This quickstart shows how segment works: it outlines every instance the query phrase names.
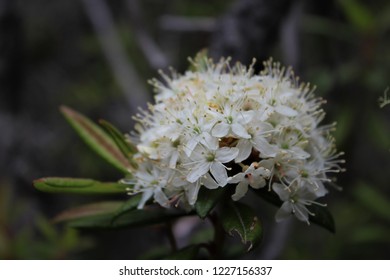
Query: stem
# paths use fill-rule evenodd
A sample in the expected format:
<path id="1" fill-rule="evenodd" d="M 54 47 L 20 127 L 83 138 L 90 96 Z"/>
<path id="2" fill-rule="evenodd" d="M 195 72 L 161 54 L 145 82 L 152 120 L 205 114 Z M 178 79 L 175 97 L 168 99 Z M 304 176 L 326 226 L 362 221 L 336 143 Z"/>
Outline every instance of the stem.
<path id="1" fill-rule="evenodd" d="M 212 244 L 210 244 L 210 248 L 209 251 L 211 256 L 215 259 L 221 259 L 222 255 L 222 251 L 225 239 L 225 233 L 221 223 L 220 222 L 218 215 L 214 212 L 209 215 L 208 216 L 214 228 L 214 239 Z"/>
<path id="2" fill-rule="evenodd" d="M 166 231 L 167 235 L 172 251 L 172 252 L 176 252 L 178 249 L 177 243 L 176 240 L 172 227 L 173 227 L 172 223 L 167 223 L 166 226 Z"/>

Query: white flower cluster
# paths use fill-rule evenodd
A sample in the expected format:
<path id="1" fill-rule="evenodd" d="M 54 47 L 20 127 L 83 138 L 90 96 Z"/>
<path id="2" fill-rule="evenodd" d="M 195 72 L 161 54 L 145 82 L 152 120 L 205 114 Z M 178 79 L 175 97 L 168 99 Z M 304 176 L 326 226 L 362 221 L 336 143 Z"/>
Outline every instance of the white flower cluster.
<path id="1" fill-rule="evenodd" d="M 323 183 L 330 181 L 327 174 L 341 171 L 339 156 L 335 151 L 333 138 L 328 135 L 334 125 L 318 126 L 325 114 L 320 107 L 323 101 L 314 97 L 309 85 L 299 84 L 290 69 L 286 70 L 270 60 L 265 63 L 265 69 L 258 75 L 254 74 L 252 65 L 248 68 L 238 63 L 232 66 L 226 58 L 215 64 L 212 60 L 200 55 L 197 59 L 191 61 L 192 69 L 183 75 L 173 74 L 171 78 L 164 75 L 165 82 L 151 81 L 157 92 L 155 105 L 149 105 L 149 110 L 138 114 L 135 139 L 139 153 L 135 157 L 139 167 L 128 182 L 133 184 L 132 192 L 143 192 L 140 208 L 151 198 L 165 207 L 181 202 L 187 209 L 195 205 L 200 187 L 212 189 L 222 187 L 235 189 L 232 199 L 238 200 L 245 196 L 249 188 L 258 189 L 266 186 L 277 194 L 283 203 L 276 215 L 277 222 L 293 213 L 300 220 L 308 222 L 310 212 L 306 207 L 327 193 Z"/>

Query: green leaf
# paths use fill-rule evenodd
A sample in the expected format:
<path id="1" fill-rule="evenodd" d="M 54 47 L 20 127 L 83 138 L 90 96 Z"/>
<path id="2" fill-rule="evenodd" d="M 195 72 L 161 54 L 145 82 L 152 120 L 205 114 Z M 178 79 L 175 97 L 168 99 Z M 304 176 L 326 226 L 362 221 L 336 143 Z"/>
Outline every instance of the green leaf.
<path id="1" fill-rule="evenodd" d="M 360 3 L 359 1 L 355 0 L 340 0 L 342 1 L 338 1 L 341 7 L 343 8 L 346 15 L 350 22 L 356 27 L 360 30 L 365 32 L 370 31 L 374 28 L 375 24 L 375 17 L 368 8 Z"/>
<path id="2" fill-rule="evenodd" d="M 125 173 L 129 173 L 130 166 L 129 162 L 125 157 L 117 146 L 115 142 L 99 127 L 92 122 L 92 121 L 81 114 L 65 106 L 61 106 L 60 110 L 71 125 L 88 146 L 89 146 L 98 154 L 115 167 L 121 171 Z"/>
<path id="3" fill-rule="evenodd" d="M 211 190 L 206 188 L 207 187 L 201 187 L 199 191 L 197 200 L 195 204 L 195 210 L 199 217 L 203 219 L 210 213 L 216 205 L 222 196 L 224 192 L 224 188 L 219 188 Z"/>
<path id="4" fill-rule="evenodd" d="M 121 205 L 117 212 L 117 215 L 119 215 L 122 213 L 132 210 L 136 209 L 138 205 L 140 200 L 141 200 L 142 194 L 138 194 L 134 195 L 129 199 Z"/>
<path id="5" fill-rule="evenodd" d="M 61 222 L 75 220 L 86 217 L 94 216 L 102 214 L 116 213 L 122 206 L 124 202 L 112 201 L 105 201 L 101 202 L 83 205 L 75 208 L 72 208 L 61 213 L 55 217 L 54 222 Z"/>
<path id="6" fill-rule="evenodd" d="M 221 212 L 221 217 L 222 225 L 225 231 L 231 235 L 235 232 L 241 237 L 242 243 L 246 245 L 249 243 L 247 251 L 249 251 L 259 244 L 262 238 L 262 227 L 260 222 L 258 218 L 252 209 L 248 206 L 238 202 L 230 203 L 225 205 Z"/>
<path id="7" fill-rule="evenodd" d="M 314 215 L 314 216 L 309 215 L 309 221 L 322 227 L 328 230 L 333 233 L 335 233 L 335 225 L 333 217 L 326 207 L 324 207 L 317 205 L 313 204 L 307 207 Z M 266 188 L 262 188 L 257 190 L 253 190 L 254 192 L 268 202 L 278 207 L 281 207 L 282 203 L 278 196 L 274 191 L 270 191 Z"/>
<path id="8" fill-rule="evenodd" d="M 332 215 L 328 210 L 326 207 L 314 204 L 307 206 L 308 210 L 312 213 L 314 214 L 314 216 L 310 215 L 309 218 L 309 222 L 316 224 L 328 230 L 333 233 L 335 233 L 335 223 Z"/>
<path id="9" fill-rule="evenodd" d="M 126 228 L 131 227 L 144 226 L 154 224 L 158 224 L 175 219 L 179 217 L 187 215 L 186 213 L 179 211 L 173 210 L 169 210 L 158 208 L 152 209 L 135 209 L 117 214 L 119 213 L 112 213 L 93 216 L 77 219 L 69 222 L 68 225 L 72 227 L 86 229 L 103 229 Z"/>
<path id="10" fill-rule="evenodd" d="M 54 242 L 58 239 L 59 236 L 55 228 L 51 222 L 41 216 L 38 216 L 36 220 L 36 226 L 38 230 L 44 237 L 47 241 Z"/>
<path id="11" fill-rule="evenodd" d="M 104 120 L 100 120 L 99 122 L 106 131 L 109 134 L 123 154 L 126 158 L 131 159 L 133 155 L 137 152 L 137 149 L 135 145 L 134 145 L 127 139 L 125 137 L 119 130 L 110 123 Z"/>
<path id="12" fill-rule="evenodd" d="M 278 207 L 282 206 L 282 202 L 278 196 L 273 190 L 269 191 L 268 188 L 264 187 L 256 190 L 254 189 L 251 190 L 253 191 L 259 196 L 268 202 Z"/>
<path id="13" fill-rule="evenodd" d="M 95 180 L 89 179 L 68 178 L 56 177 L 48 177 L 35 180 L 33 183 L 36 188 L 41 191 L 55 193 L 63 193 L 86 194 L 111 194 L 126 193 L 127 191 L 128 185 L 112 182 L 100 182 Z"/>

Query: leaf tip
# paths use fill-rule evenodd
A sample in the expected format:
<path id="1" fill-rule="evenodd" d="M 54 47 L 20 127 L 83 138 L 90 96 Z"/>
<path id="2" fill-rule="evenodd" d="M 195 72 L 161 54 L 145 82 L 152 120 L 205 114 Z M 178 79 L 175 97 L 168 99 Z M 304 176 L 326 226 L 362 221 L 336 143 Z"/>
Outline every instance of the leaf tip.
<path id="1" fill-rule="evenodd" d="M 59 110 L 64 114 L 68 114 L 74 111 L 68 107 L 64 105 L 60 105 Z"/>
<path id="2" fill-rule="evenodd" d="M 45 178 L 41 178 L 33 180 L 32 184 L 33 184 L 34 187 L 39 189 L 40 184 L 45 183 Z"/>

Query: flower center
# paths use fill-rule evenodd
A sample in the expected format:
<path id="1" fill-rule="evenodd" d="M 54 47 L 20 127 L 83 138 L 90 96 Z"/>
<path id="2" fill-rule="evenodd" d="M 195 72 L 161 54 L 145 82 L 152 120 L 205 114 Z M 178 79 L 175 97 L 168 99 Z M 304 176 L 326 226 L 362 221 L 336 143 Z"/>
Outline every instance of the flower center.
<path id="1" fill-rule="evenodd" d="M 289 149 L 289 144 L 287 143 L 282 143 L 281 146 L 282 149 Z"/>
<path id="2" fill-rule="evenodd" d="M 176 140 L 172 142 L 172 147 L 177 148 L 180 144 L 180 140 L 178 139 L 176 139 Z"/>
<path id="3" fill-rule="evenodd" d="M 226 117 L 226 119 L 228 124 L 232 124 L 233 122 L 233 117 L 231 116 L 230 116 Z"/>
<path id="4" fill-rule="evenodd" d="M 201 129 L 197 126 L 196 125 L 193 129 L 196 134 L 201 134 Z"/>
<path id="5" fill-rule="evenodd" d="M 215 159 L 215 154 L 211 153 L 209 153 L 206 157 L 207 162 L 213 162 Z"/>

